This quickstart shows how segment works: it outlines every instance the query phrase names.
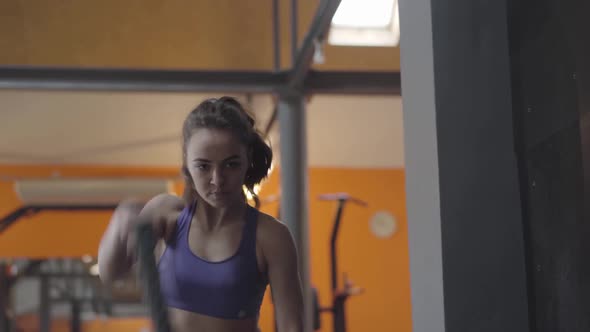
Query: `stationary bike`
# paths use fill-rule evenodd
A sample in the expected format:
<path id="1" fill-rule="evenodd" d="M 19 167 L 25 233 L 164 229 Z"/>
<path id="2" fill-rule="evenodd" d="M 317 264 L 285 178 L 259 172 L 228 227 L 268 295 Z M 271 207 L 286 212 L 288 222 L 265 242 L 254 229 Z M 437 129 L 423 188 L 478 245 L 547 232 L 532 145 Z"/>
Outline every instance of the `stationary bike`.
<path id="1" fill-rule="evenodd" d="M 344 272 L 343 277 L 344 281 L 342 289 L 339 285 L 338 280 L 337 241 L 344 209 L 345 206 L 348 202 L 365 207 L 369 205 L 367 203 L 346 193 L 335 193 L 331 194 L 322 194 L 317 198 L 322 201 L 338 201 L 333 223 L 330 241 L 331 286 L 332 292 L 331 306 L 327 307 L 320 307 L 317 288 L 312 287 L 312 299 L 314 310 L 314 315 L 313 320 L 314 330 L 319 330 L 321 327 L 321 321 L 320 314 L 324 312 L 332 313 L 333 321 L 333 332 L 346 332 L 346 315 L 345 306 L 347 299 L 351 296 L 358 295 L 363 292 L 363 288 L 355 287 Z M 267 204 L 280 201 L 280 195 L 274 195 L 260 201 L 263 204 Z M 277 219 L 280 219 L 280 204 L 277 209 Z M 275 319 L 275 331 L 277 331 L 276 321 Z"/>
<path id="2" fill-rule="evenodd" d="M 367 203 L 346 193 L 335 193 L 333 194 L 324 194 L 319 196 L 319 200 L 326 201 L 336 201 L 338 202 L 333 224 L 330 242 L 331 283 L 332 293 L 332 303 L 331 307 L 320 307 L 318 312 L 328 312 L 332 314 L 333 322 L 333 332 L 346 332 L 346 310 L 345 306 L 347 299 L 351 296 L 362 294 L 363 288 L 355 287 L 344 272 L 343 277 L 344 281 L 342 289 L 339 285 L 338 279 L 337 240 L 340 228 L 344 208 L 347 202 L 366 207 Z M 315 326 L 316 330 L 320 328 L 321 325 L 318 318 L 317 326 Z"/>

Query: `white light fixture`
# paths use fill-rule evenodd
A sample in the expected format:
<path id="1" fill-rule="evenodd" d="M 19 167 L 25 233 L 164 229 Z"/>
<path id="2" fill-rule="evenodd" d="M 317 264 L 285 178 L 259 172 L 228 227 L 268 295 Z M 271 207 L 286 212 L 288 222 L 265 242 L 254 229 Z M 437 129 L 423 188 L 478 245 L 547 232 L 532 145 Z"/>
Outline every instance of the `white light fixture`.
<path id="1" fill-rule="evenodd" d="M 91 266 L 89 270 L 89 273 L 94 276 L 98 276 L 99 274 L 99 268 L 98 264 L 95 264 Z"/>
<path id="2" fill-rule="evenodd" d="M 81 259 L 84 263 L 88 264 L 92 262 L 93 259 L 91 255 L 83 255 Z"/>

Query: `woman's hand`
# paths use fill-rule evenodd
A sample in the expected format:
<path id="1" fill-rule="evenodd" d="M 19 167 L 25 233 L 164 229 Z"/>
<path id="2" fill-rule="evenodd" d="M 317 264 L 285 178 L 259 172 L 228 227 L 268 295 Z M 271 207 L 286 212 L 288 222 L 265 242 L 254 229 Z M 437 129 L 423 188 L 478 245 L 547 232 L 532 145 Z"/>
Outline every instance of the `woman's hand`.
<path id="1" fill-rule="evenodd" d="M 153 227 L 155 238 L 169 241 L 175 233 L 177 219 L 184 206 L 184 201 L 175 195 L 162 194 L 153 198 L 144 206 L 141 201 L 134 199 L 125 200 L 118 205 L 104 234 L 99 247 L 99 267 L 101 279 L 107 283 L 123 276 L 129 271 L 135 262 L 136 248 L 136 236 L 135 231 L 139 223 L 150 223 Z"/>
<path id="2" fill-rule="evenodd" d="M 150 223 L 156 239 L 168 242 L 173 239 L 176 232 L 177 219 L 184 208 L 184 201 L 176 196 L 165 194 L 156 196 L 138 211 L 138 206 L 137 202 L 132 200 L 123 202 L 119 205 L 118 209 L 121 216 L 120 221 L 124 230 L 122 233 L 125 239 L 128 256 L 135 258 L 135 253 L 137 241 L 135 231 L 140 223 Z"/>

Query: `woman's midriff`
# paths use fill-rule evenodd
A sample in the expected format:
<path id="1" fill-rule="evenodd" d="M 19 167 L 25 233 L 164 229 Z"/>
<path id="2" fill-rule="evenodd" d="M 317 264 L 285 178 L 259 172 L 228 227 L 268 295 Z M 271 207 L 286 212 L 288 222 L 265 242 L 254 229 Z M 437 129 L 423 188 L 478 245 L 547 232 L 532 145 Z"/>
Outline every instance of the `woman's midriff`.
<path id="1" fill-rule="evenodd" d="M 206 316 L 174 308 L 169 308 L 169 316 L 172 329 L 172 332 L 258 332 L 257 325 L 258 323 L 256 318 L 249 319 L 229 320 Z"/>

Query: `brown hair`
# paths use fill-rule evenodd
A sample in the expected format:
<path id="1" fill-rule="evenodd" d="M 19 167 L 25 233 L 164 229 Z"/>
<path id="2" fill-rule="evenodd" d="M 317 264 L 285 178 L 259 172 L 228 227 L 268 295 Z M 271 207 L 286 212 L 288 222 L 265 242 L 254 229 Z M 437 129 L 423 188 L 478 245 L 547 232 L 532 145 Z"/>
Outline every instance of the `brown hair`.
<path id="1" fill-rule="evenodd" d="M 261 182 L 268 174 L 272 161 L 273 155 L 271 147 L 265 142 L 261 135 L 255 128 L 255 120 L 235 98 L 225 96 L 218 99 L 208 99 L 199 104 L 195 109 L 190 112 L 184 122 L 182 133 L 183 139 L 182 150 L 183 154 L 182 172 L 185 182 L 185 187 L 183 196 L 188 205 L 192 203 L 196 197 L 197 193 L 193 187 L 193 181 L 187 167 L 186 161 L 187 157 L 187 146 L 190 139 L 195 131 L 200 128 L 206 128 L 225 129 L 230 130 L 240 138 L 241 142 L 245 144 L 248 148 L 250 160 L 250 164 L 246 174 L 244 185 L 253 196 L 256 196 L 253 189 L 255 185 Z"/>

